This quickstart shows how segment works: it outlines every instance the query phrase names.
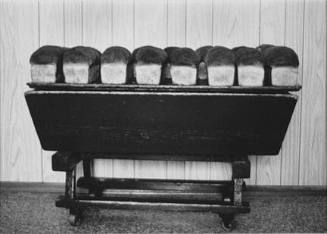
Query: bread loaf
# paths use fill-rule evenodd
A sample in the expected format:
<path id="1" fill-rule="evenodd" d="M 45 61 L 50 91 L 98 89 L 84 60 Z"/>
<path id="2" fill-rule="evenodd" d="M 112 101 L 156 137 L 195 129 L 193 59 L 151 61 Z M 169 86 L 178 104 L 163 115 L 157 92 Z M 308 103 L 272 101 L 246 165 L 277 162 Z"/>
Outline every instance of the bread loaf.
<path id="1" fill-rule="evenodd" d="M 271 44 L 262 44 L 256 48 L 262 53 L 267 49 L 275 46 Z"/>
<path id="2" fill-rule="evenodd" d="M 294 86 L 298 84 L 298 72 L 299 60 L 297 55 L 293 49 L 283 46 L 262 45 L 257 48 L 262 52 L 266 67 L 266 72 L 267 76 L 271 79 L 271 84 L 275 86 Z"/>
<path id="3" fill-rule="evenodd" d="M 32 54 L 30 58 L 31 70 L 31 76 L 32 82 L 46 82 L 52 83 L 59 82 L 63 82 L 63 75 L 62 66 L 63 54 L 66 49 L 62 47 L 56 46 L 47 45 L 41 47 Z"/>
<path id="4" fill-rule="evenodd" d="M 100 83 L 100 59 L 101 53 L 97 50 L 93 48 L 89 47 L 78 46 L 70 49 L 64 52 L 63 59 L 63 70 L 65 78 L 65 83 L 84 83 L 82 84 L 91 83 Z"/>
<path id="5" fill-rule="evenodd" d="M 254 48 L 242 46 L 240 47 L 232 48 L 235 55 L 235 60 L 237 67 L 237 74 L 238 84 L 241 86 L 264 86 L 264 64 L 263 57 L 260 51 Z"/>
<path id="6" fill-rule="evenodd" d="M 131 54 L 126 48 L 118 46 L 112 46 L 114 47 L 110 47 L 103 52 L 101 56 L 101 79 L 102 83 L 109 84 L 125 84 L 127 81 L 128 71 L 127 66 L 129 65 L 131 58 Z"/>
<path id="7" fill-rule="evenodd" d="M 167 53 L 163 50 L 159 48 L 151 46 L 144 46 L 135 50 L 133 53 L 134 75 L 138 84 L 159 84 L 161 80 L 162 67 L 166 63 L 167 57 Z"/>
<path id="8" fill-rule="evenodd" d="M 208 46 L 203 46 L 199 48 L 195 51 L 199 58 L 201 62 L 205 60 L 205 58 L 207 55 L 209 50 L 210 50 L 214 47 L 210 45 L 206 45 Z"/>
<path id="9" fill-rule="evenodd" d="M 205 63 L 207 64 L 208 76 L 208 81 L 209 85 L 214 86 L 231 86 L 234 84 L 235 66 L 235 56 L 232 50 L 229 49 L 225 47 L 220 46 L 216 46 L 211 49 L 210 49 L 205 57 Z"/>
<path id="10" fill-rule="evenodd" d="M 163 75 L 162 84 L 167 84 L 171 85 L 172 83 L 172 79 L 170 71 L 171 65 L 171 63 L 169 59 L 173 51 L 179 48 L 180 47 L 169 46 L 171 47 L 167 47 L 163 50 L 167 53 L 167 60 L 163 68 Z"/>
<path id="11" fill-rule="evenodd" d="M 195 51 L 189 48 L 179 48 L 177 49 L 172 51 L 172 52 L 169 57 L 169 60 L 171 64 L 170 71 L 172 79 L 172 83 L 174 84 L 181 85 L 195 85 L 197 80 L 197 70 L 200 60 L 198 56 L 195 52 Z"/>
<path id="12" fill-rule="evenodd" d="M 180 47 L 170 46 L 168 48 L 167 46 L 164 50 L 167 54 L 168 58 L 168 62 L 169 62 L 169 58 L 173 52 L 174 51 L 177 49 L 181 48 Z"/>
<path id="13" fill-rule="evenodd" d="M 198 82 L 198 84 L 203 85 L 207 85 L 208 83 L 208 74 L 207 65 L 205 61 L 205 58 L 209 50 L 213 48 L 213 46 L 207 45 L 208 46 L 203 46 L 199 48 L 195 51 L 197 54 L 200 60 L 200 61 L 197 74 Z"/>

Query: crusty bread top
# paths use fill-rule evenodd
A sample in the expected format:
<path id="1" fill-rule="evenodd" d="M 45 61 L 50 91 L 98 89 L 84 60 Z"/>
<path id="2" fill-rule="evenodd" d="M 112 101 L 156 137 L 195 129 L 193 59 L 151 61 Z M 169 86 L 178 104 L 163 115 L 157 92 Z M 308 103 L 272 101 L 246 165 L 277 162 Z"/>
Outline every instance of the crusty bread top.
<path id="1" fill-rule="evenodd" d="M 213 48 L 213 46 L 209 45 L 205 46 L 203 46 L 199 48 L 194 52 L 196 52 L 200 59 L 200 61 L 204 61 L 207 54 L 209 50 Z"/>
<path id="2" fill-rule="evenodd" d="M 262 44 L 255 49 L 257 49 L 262 53 L 267 49 L 271 47 L 274 47 L 274 45 L 270 44 Z"/>
<path id="3" fill-rule="evenodd" d="M 61 62 L 63 53 L 68 48 L 65 48 L 57 46 L 49 45 L 45 45 L 47 46 L 43 46 L 38 49 L 31 55 L 30 59 L 30 63 L 33 64 L 53 64 L 51 63 L 57 64 Z"/>
<path id="4" fill-rule="evenodd" d="M 177 65 L 194 66 L 198 66 L 200 59 L 193 49 L 184 47 L 186 48 L 179 48 L 175 50 L 173 50 L 169 58 L 169 62 L 170 61 L 172 65 Z"/>
<path id="5" fill-rule="evenodd" d="M 64 52 L 63 59 L 63 63 L 87 63 L 89 66 L 96 65 L 100 64 L 100 59 L 101 53 L 97 50 L 90 47 L 78 46 L 73 48 L 72 48 Z"/>
<path id="6" fill-rule="evenodd" d="M 234 65 L 235 63 L 235 56 L 233 52 L 233 51 L 228 48 L 221 46 L 216 46 L 211 49 L 210 49 L 205 57 L 205 62 L 208 66 L 215 65 Z"/>
<path id="7" fill-rule="evenodd" d="M 294 50 L 288 47 L 282 46 L 272 46 L 261 49 L 266 65 L 271 66 L 287 66 L 298 67 L 299 65 L 299 60 L 297 55 Z"/>
<path id="8" fill-rule="evenodd" d="M 179 49 L 179 47 L 171 46 L 167 47 L 163 50 L 167 53 L 168 59 L 169 61 L 169 58 L 174 50 Z"/>
<path id="9" fill-rule="evenodd" d="M 133 60 L 135 63 L 154 64 L 163 64 L 166 62 L 167 58 L 167 53 L 163 50 L 159 48 L 152 46 L 144 46 L 137 48 L 133 53 Z"/>
<path id="10" fill-rule="evenodd" d="M 237 65 L 263 65 L 264 62 L 262 54 L 260 51 L 254 48 L 242 46 L 238 47 L 236 47 L 232 49 L 235 55 L 235 60 Z"/>
<path id="11" fill-rule="evenodd" d="M 120 62 L 123 63 L 128 64 L 131 58 L 131 54 L 129 50 L 123 47 L 117 46 L 107 48 L 102 54 L 101 57 L 101 63 L 116 63 Z"/>

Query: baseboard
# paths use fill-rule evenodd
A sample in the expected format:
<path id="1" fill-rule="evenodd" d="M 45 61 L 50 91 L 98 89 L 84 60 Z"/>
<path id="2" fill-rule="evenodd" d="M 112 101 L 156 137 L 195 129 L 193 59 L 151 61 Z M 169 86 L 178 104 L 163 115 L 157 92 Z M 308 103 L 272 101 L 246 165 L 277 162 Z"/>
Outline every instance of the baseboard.
<path id="1" fill-rule="evenodd" d="M 0 182 L 0 193 L 4 192 L 2 191 L 9 192 L 32 192 L 39 193 L 61 193 L 64 191 L 65 185 L 64 183 L 52 183 L 32 182 Z"/>
<path id="2" fill-rule="evenodd" d="M 246 191 L 245 196 L 268 195 L 274 195 L 277 193 L 280 195 L 302 194 L 305 195 L 327 195 L 327 186 L 292 186 L 260 185 L 246 185 Z M 0 182 L 0 194 L 3 192 L 21 192 L 44 193 L 63 193 L 65 187 L 64 183 L 51 183 L 29 182 Z"/>

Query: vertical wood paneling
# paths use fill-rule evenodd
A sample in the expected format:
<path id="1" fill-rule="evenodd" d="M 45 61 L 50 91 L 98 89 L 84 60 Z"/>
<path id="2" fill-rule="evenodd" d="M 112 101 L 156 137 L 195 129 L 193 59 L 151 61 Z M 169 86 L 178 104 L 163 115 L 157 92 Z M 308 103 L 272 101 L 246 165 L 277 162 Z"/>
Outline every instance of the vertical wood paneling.
<path id="1" fill-rule="evenodd" d="M 39 24 L 40 46 L 47 45 L 55 45 L 64 46 L 64 20 L 63 15 L 64 11 L 63 4 L 63 0 L 56 1 L 48 0 L 39 0 Z M 48 151 L 42 151 L 43 165 L 43 182 L 64 182 L 64 173 L 60 172 L 56 172 L 52 171 L 51 161 L 51 157 L 54 152 Z"/>
<path id="2" fill-rule="evenodd" d="M 303 57 L 303 79 L 302 102 L 301 134 L 300 167 L 300 185 L 326 185 L 327 181 L 326 158 L 326 61 L 326 10 L 325 1 L 321 0 L 314 0 L 310 1 L 305 1 L 304 40 Z"/>
<path id="3" fill-rule="evenodd" d="M 285 25 L 285 0 L 261 0 L 260 19 L 260 43 L 272 44 L 277 45 L 284 45 Z M 280 185 L 281 159 L 281 152 L 278 156 L 273 156 L 257 157 L 257 175 L 256 183 L 260 185 L 260 184 L 269 185 Z"/>
<path id="4" fill-rule="evenodd" d="M 213 1 L 213 45 L 222 45 L 231 48 L 242 45 L 253 47 L 256 47 L 259 43 L 259 29 L 260 7 L 260 0 L 249 0 L 251 1 L 236 0 L 232 1 L 228 0 L 224 0 L 220 1 Z M 211 166 L 211 179 L 222 177 L 228 178 L 230 164 L 224 166 L 212 161 Z M 255 184 L 256 180 L 256 156 L 250 156 L 251 168 L 251 178 L 245 182 L 249 184 Z"/>
<path id="5" fill-rule="evenodd" d="M 72 47 L 80 45 L 82 45 L 83 36 L 82 33 L 83 28 L 82 9 L 82 1 L 80 0 L 64 0 L 64 43 L 66 47 Z"/>
<path id="6" fill-rule="evenodd" d="M 212 0 L 187 0 L 186 3 L 186 45 L 191 48 L 196 49 L 201 46 L 206 45 L 212 45 L 212 24 L 213 26 L 212 19 L 213 18 L 212 11 Z"/>
<path id="7" fill-rule="evenodd" d="M 83 0 L 83 44 L 86 46 L 90 46 L 95 48 L 102 52 L 108 47 L 112 45 L 112 37 L 113 39 L 112 30 L 112 0 L 99 0 L 95 1 L 89 0 Z"/>
<path id="8" fill-rule="evenodd" d="M 113 35 L 113 44 L 116 45 L 123 46 L 130 50 L 132 52 L 134 48 L 134 0 L 123 0 L 125 1 L 117 0 L 113 0 Z"/>
<path id="9" fill-rule="evenodd" d="M 136 0 L 135 3 L 135 13 L 134 17 L 135 29 L 135 46 L 136 48 L 143 45 L 153 45 L 158 47 L 163 48 L 167 46 L 167 0 L 159 0 L 155 1 L 149 0 Z M 166 161 L 157 161 L 144 160 L 140 161 L 135 161 L 135 177 L 142 178 L 166 178 L 167 170 Z"/>
<path id="10" fill-rule="evenodd" d="M 270 43 L 276 45 L 284 45 L 285 25 L 285 16 L 286 4 L 286 0 L 261 0 L 260 9 L 260 44 L 266 43 L 266 44 Z"/>
<path id="11" fill-rule="evenodd" d="M 168 42 L 167 42 L 169 46 L 177 46 L 184 47 L 186 44 L 186 0 L 168 0 L 168 26 L 167 30 L 168 38 Z"/>
<path id="12" fill-rule="evenodd" d="M 131 50 L 139 46 L 149 44 L 164 48 L 168 45 L 175 46 L 187 46 L 195 49 L 200 46 L 210 44 L 232 47 L 240 45 L 255 46 L 260 43 L 284 44 L 293 48 L 298 53 L 300 61 L 300 72 L 299 77 L 303 85 L 303 92 L 297 92 L 300 96 L 279 156 L 251 157 L 251 179 L 247 182 L 251 184 L 314 185 L 327 185 L 326 157 L 326 0 L 252 0 L 248 1 L 236 0 L 161 0 L 157 1 L 145 0 L 100 0 L 96 1 L 88 0 L 24 0 L 0 1 L 0 164 L 0 180 L 64 182 L 64 173 L 51 172 L 51 152 L 42 151 L 22 93 L 29 88 L 24 84 L 30 80 L 30 69 L 28 61 L 31 54 L 39 45 L 52 44 L 71 47 L 78 45 L 92 46 L 102 51 L 112 45 L 121 45 Z M 193 162 L 112 160 L 95 160 L 95 176 L 171 178 L 188 179 L 216 179 L 228 177 L 231 169 L 226 165 L 217 163 Z"/>
<path id="13" fill-rule="evenodd" d="M 47 45 L 55 45 L 64 46 L 64 17 L 63 15 L 64 11 L 63 4 L 63 0 L 56 1 L 48 0 L 39 0 L 39 7 L 40 33 L 39 31 L 40 37 L 40 46 Z"/>
<path id="14" fill-rule="evenodd" d="M 82 1 L 80 0 L 64 0 L 64 34 L 64 43 L 65 47 L 73 47 L 78 45 L 82 45 L 82 36 L 83 38 L 82 31 L 82 23 L 83 25 L 82 16 Z M 81 161 L 77 166 L 77 170 L 76 174 L 77 178 L 81 177 L 83 174 L 83 165 Z"/>
<path id="15" fill-rule="evenodd" d="M 176 46 L 185 47 L 186 41 L 186 15 L 185 0 L 168 0 L 168 22 L 167 26 L 168 40 L 167 44 L 171 46 Z M 167 161 L 167 178 L 172 179 L 185 179 L 185 161 Z"/>
<path id="16" fill-rule="evenodd" d="M 253 47 L 256 47 L 259 43 L 259 29 L 260 7 L 260 0 L 250 0 L 246 1 L 242 0 L 223 0 L 219 1 L 213 1 L 213 45 L 222 45 L 231 48 L 242 45 Z"/>
<path id="17" fill-rule="evenodd" d="M 134 29 L 135 37 L 135 48 L 145 45 L 153 45 L 158 47 L 163 48 L 167 46 L 167 0 L 159 0 L 155 1 L 149 0 L 135 0 L 135 10 L 134 21 L 135 31 Z"/>
<path id="18" fill-rule="evenodd" d="M 113 0 L 113 36 L 113 45 L 117 45 L 126 47 L 128 49 L 132 52 L 134 48 L 134 0 L 123 0 L 125 1 L 117 0 Z M 122 178 L 122 177 L 126 178 L 130 178 L 134 177 L 135 172 L 134 171 L 134 160 L 113 160 L 113 176 Z"/>
<path id="19" fill-rule="evenodd" d="M 112 1 L 100 0 L 96 1 L 88 0 L 84 0 L 82 5 L 83 11 L 83 44 L 86 46 L 90 46 L 95 48 L 102 52 L 108 47 L 112 45 L 113 34 L 112 33 Z M 95 159 L 94 162 L 94 175 L 98 176 L 113 177 L 113 160 L 105 159 Z"/>
<path id="20" fill-rule="evenodd" d="M 4 100 L 3 92 L 4 82 L 2 81 L 4 76 L 5 76 L 3 71 L 4 71 L 2 63 L 2 59 L 5 55 L 4 51 L 2 47 L 3 43 L 2 44 L 2 39 L 6 25 L 4 24 L 0 24 L 0 181 L 5 181 L 8 174 L 8 172 L 5 173 L 3 168 L 7 161 L 4 156 L 2 144 L 4 144 L 5 140 L 4 141 L 3 133 L 1 129 L 2 124 L 2 117 L 1 113 L 3 113 L 2 106 L 2 100 Z M 6 14 L 4 14 L 5 8 L 6 10 L 5 5 L 3 1 L 0 1 L 0 18 L 3 23 L 3 21 L 2 17 Z"/>
<path id="21" fill-rule="evenodd" d="M 212 45 L 212 0 L 204 0 L 200 1 L 196 0 L 186 0 L 186 46 L 196 49 L 201 46 L 206 45 Z M 185 179 L 210 179 L 210 162 L 196 162 L 187 161 L 185 164 Z"/>
<path id="22" fill-rule="evenodd" d="M 299 98 L 296 106 L 282 146 L 281 153 L 281 185 L 297 185 L 299 178 L 299 168 L 300 142 L 301 101 L 301 92 L 302 91 L 298 92 Z M 294 49 L 297 53 L 300 61 L 298 78 L 300 83 L 302 83 L 302 71 L 303 65 L 302 61 L 303 45 L 303 37 L 304 5 L 304 0 L 300 0 L 296 1 L 286 1 L 285 41 L 285 45 L 290 47 Z"/>
<path id="23" fill-rule="evenodd" d="M 247 158 L 249 158 L 250 164 L 251 165 L 250 170 L 250 177 L 249 179 L 245 179 L 245 183 L 250 185 L 254 185 L 256 184 L 257 172 L 257 157 L 255 155 L 251 155 Z"/>
<path id="24" fill-rule="evenodd" d="M 40 146 L 23 94 L 28 88 L 25 84 L 30 81 L 30 76 L 29 59 L 30 55 L 38 46 L 38 4 L 36 0 L 27 2 L 23 1 L 1 1 L 0 4 L 0 91 L 0 180 L 5 181 L 42 181 L 42 176 L 41 153 Z"/>

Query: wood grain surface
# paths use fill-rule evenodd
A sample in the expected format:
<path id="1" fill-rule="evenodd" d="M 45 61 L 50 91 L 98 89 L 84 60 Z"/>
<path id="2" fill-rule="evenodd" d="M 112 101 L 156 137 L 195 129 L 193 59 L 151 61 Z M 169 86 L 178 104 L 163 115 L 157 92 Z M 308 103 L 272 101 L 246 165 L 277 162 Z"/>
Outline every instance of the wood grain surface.
<path id="1" fill-rule="evenodd" d="M 64 182 L 64 174 L 51 171 L 51 152 L 42 151 L 22 93 L 29 88 L 24 84 L 30 80 L 29 56 L 39 45 L 52 44 L 70 46 L 80 44 L 92 46 L 102 51 L 112 45 L 123 45 L 131 50 L 139 45 L 152 44 L 162 47 L 169 45 L 197 47 L 210 44 L 230 46 L 243 45 L 255 46 L 260 43 L 284 44 L 291 47 L 298 53 L 300 61 L 299 77 L 303 85 L 302 91 L 295 93 L 300 95 L 295 111 L 279 156 L 260 158 L 256 166 L 256 156 L 250 156 L 251 164 L 251 178 L 247 182 L 252 184 L 297 185 L 326 185 L 326 66 L 326 0 L 251 0 L 246 2 L 239 0 L 161 0 L 157 1 L 145 0 L 101 0 L 97 1 L 85 0 L 61 0 L 57 1 L 45 0 L 0 0 L 0 121 L 0 181 L 41 181 Z M 122 160 L 106 161 L 99 160 L 96 164 L 99 168 L 96 173 L 110 177 L 126 177 L 185 178 L 204 179 L 217 178 L 228 174 L 228 167 L 203 162 L 145 161 Z"/>
<path id="2" fill-rule="evenodd" d="M 102 52 L 108 47 L 112 45 L 113 39 L 113 28 L 112 21 L 113 17 L 112 10 L 112 0 L 107 1 L 105 0 L 91 1 L 93 0 L 84 0 L 82 5 L 83 13 L 83 44 L 87 46 L 92 46 Z M 96 159 L 94 162 L 94 176 L 104 176 L 113 177 L 113 160 Z"/>
<path id="3" fill-rule="evenodd" d="M 252 47 L 256 47 L 259 43 L 259 34 L 260 4 L 260 0 L 254 0 L 248 1 L 236 0 L 232 1 L 226 0 L 221 1 L 213 1 L 213 45 L 222 45 L 231 48 L 242 45 Z M 221 177 L 221 173 L 229 173 L 229 165 L 222 166 L 218 163 L 212 161 L 211 166 L 211 172 L 212 178 L 219 176 Z M 246 179 L 246 183 L 251 184 L 256 184 L 256 156 L 251 156 L 249 157 L 251 164 L 251 179 Z"/>
<path id="4" fill-rule="evenodd" d="M 213 44 L 225 46 L 231 48 L 243 45 L 251 47 L 256 47 L 259 43 L 259 29 L 260 7 L 260 0 L 249 0 L 251 1 L 235 0 L 232 1 L 228 0 L 223 0 L 221 1 L 213 1 Z"/>
<path id="5" fill-rule="evenodd" d="M 13 2 L 7 1 L 0 1 L 0 89 L 0 180 L 5 181 L 42 181 L 42 166 L 41 151 L 39 141 L 35 132 L 23 94 L 28 89 L 24 83 L 30 81 L 29 59 L 30 55 L 38 46 L 38 5 L 37 1 L 17 1 Z"/>
<path id="6" fill-rule="evenodd" d="M 167 14 L 167 0 L 159 0 L 155 1 L 149 0 L 136 0 L 134 8 L 134 31 L 135 35 L 134 42 L 135 48 L 146 45 L 152 45 L 163 48 L 167 46 L 167 21 L 168 23 Z M 167 178 L 167 161 L 136 160 L 135 163 L 135 178 Z"/>
<path id="7" fill-rule="evenodd" d="M 134 27 L 134 0 L 123 0 L 125 1 L 117 0 L 113 0 L 112 11 L 112 44 L 115 45 L 123 46 L 125 47 L 132 52 L 134 48 L 134 32 L 135 34 Z"/>
<path id="8" fill-rule="evenodd" d="M 112 40 L 113 40 L 112 44 L 126 47 L 132 53 L 134 46 L 134 0 L 127 0 L 123 1 L 119 0 L 113 0 L 112 11 Z M 135 160 L 122 160 L 114 159 L 113 162 L 113 177 L 117 177 L 134 178 L 135 173 L 134 168 Z"/>
<path id="9" fill-rule="evenodd" d="M 64 38 L 65 40 L 64 31 L 64 4 L 63 0 L 56 1 L 46 0 L 39 0 L 39 28 L 40 46 L 47 45 L 55 45 L 64 46 Z M 62 172 L 53 172 L 51 164 L 51 156 L 56 152 L 46 151 L 42 150 L 43 166 L 43 182 L 63 182 L 66 175 Z"/>
<path id="10" fill-rule="evenodd" d="M 292 119 L 290 124 L 282 146 L 281 153 L 281 185 L 291 185 L 298 184 L 299 178 L 299 165 L 300 153 L 301 125 L 301 110 L 302 96 L 301 94 L 302 90 L 298 91 L 299 99 L 293 114 Z M 290 47 L 294 49 L 298 55 L 300 61 L 298 79 L 300 84 L 302 84 L 303 56 L 303 34 L 304 12 L 304 0 L 299 0 L 297 1 L 286 1 L 285 41 L 285 45 Z"/>
<path id="11" fill-rule="evenodd" d="M 201 46 L 208 45 L 212 45 L 212 29 L 213 21 L 212 23 L 213 18 L 212 11 L 212 0 L 200 0 L 202 1 L 194 0 L 187 0 L 186 3 L 186 46 L 196 49 Z"/>
<path id="12" fill-rule="evenodd" d="M 44 149 L 61 151 L 105 153 L 110 154 L 134 154 L 159 155 L 174 155 L 175 159 L 186 158 L 182 155 L 187 155 L 199 157 L 203 155 L 210 156 L 214 159 L 224 155 L 238 155 L 259 154 L 276 155 L 279 150 L 296 103 L 296 96 L 288 94 L 256 94 L 176 93 L 128 92 L 112 92 L 72 91 L 30 91 L 25 94 L 26 99 L 41 142 Z M 281 113 L 274 118 L 270 118 L 277 112 Z"/>
<path id="13" fill-rule="evenodd" d="M 112 0 L 107 1 L 105 0 L 99 0 L 95 1 L 89 0 L 82 0 L 83 6 L 83 44 L 89 46 L 94 47 L 102 52 L 108 47 L 112 45 L 113 37 L 112 28 Z"/>
<path id="14" fill-rule="evenodd" d="M 284 44 L 285 26 L 285 14 L 286 0 L 265 0 L 261 1 L 260 8 L 260 44 L 267 44 L 282 45 Z M 263 185 L 280 185 L 281 161 L 281 152 L 277 157 L 257 157 L 257 177 L 256 184 Z"/>
<path id="15" fill-rule="evenodd" d="M 136 0 L 134 8 L 134 23 L 135 31 L 134 29 L 135 37 L 134 41 L 135 45 L 135 48 L 146 45 L 151 45 L 163 48 L 167 46 L 167 0 L 159 0 L 155 1 L 149 0 Z"/>
<path id="16" fill-rule="evenodd" d="M 83 8 L 82 3 L 81 1 L 71 0 L 65 0 L 63 4 L 64 10 L 64 43 L 66 47 L 72 47 L 83 44 L 83 14 L 82 10 Z"/>
<path id="17" fill-rule="evenodd" d="M 301 131 L 300 164 L 300 172 L 299 185 L 325 185 L 327 182 L 327 172 L 326 167 L 327 163 L 326 150 L 326 61 L 326 8 L 325 1 L 321 0 L 305 1 L 304 41 L 303 54 L 303 79 L 302 102 Z"/>
<path id="18" fill-rule="evenodd" d="M 71 0 L 66 0 L 63 2 L 64 16 L 64 43 L 65 47 L 73 47 L 79 45 L 83 45 L 83 25 L 82 16 L 83 18 L 82 11 L 83 7 L 81 1 Z M 76 175 L 77 178 L 83 176 L 83 166 L 82 162 L 81 162 L 77 164 Z"/>
<path id="19" fill-rule="evenodd" d="M 168 0 L 168 9 L 167 35 L 168 33 L 167 42 L 167 46 L 178 46 L 185 47 L 186 43 L 186 13 L 185 0 Z M 185 179 L 185 161 L 167 161 L 167 179 Z"/>
<path id="20" fill-rule="evenodd" d="M 212 45 L 212 27 L 213 23 L 212 6 L 212 0 L 204 0 L 200 1 L 194 0 L 186 0 L 186 46 L 191 48 L 196 49 L 201 46 L 208 45 Z M 211 170 L 210 162 L 185 162 L 185 179 L 210 179 L 210 168 Z"/>

